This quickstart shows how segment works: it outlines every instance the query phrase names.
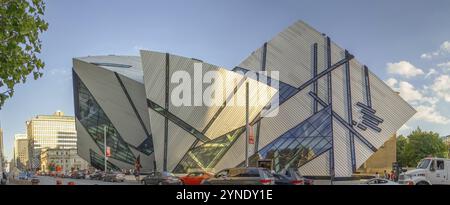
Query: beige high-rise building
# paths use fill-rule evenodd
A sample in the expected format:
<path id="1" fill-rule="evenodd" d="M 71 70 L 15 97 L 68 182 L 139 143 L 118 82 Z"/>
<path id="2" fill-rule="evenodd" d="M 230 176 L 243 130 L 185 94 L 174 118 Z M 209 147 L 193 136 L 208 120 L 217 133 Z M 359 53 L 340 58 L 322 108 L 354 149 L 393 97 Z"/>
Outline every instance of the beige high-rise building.
<path id="1" fill-rule="evenodd" d="M 73 116 L 65 116 L 63 112 L 58 111 L 51 115 L 39 115 L 26 122 L 27 126 L 27 134 L 29 142 L 29 156 L 32 156 L 30 160 L 30 166 L 35 169 L 40 167 L 40 158 L 41 150 L 47 148 L 56 149 L 54 148 L 63 149 L 77 149 L 77 138 L 75 126 L 75 120 Z"/>
<path id="2" fill-rule="evenodd" d="M 14 159 L 14 164 L 17 168 L 22 170 L 27 168 L 29 158 L 29 154 L 28 145 L 29 145 L 27 135 L 25 134 L 17 134 L 15 135 L 14 144 L 14 154 L 13 161 Z"/>

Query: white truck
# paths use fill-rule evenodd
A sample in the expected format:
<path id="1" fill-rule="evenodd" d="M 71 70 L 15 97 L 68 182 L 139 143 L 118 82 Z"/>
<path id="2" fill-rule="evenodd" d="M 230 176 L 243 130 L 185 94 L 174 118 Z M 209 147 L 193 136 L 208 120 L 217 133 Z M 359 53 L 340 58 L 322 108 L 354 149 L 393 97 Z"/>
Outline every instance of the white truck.
<path id="1" fill-rule="evenodd" d="M 450 159 L 438 158 L 425 158 L 420 161 L 416 169 L 412 170 L 402 173 L 399 177 L 399 183 L 409 185 L 435 185 L 433 184 L 440 185 L 450 185 L 450 179 L 449 181 L 450 173 Z"/>

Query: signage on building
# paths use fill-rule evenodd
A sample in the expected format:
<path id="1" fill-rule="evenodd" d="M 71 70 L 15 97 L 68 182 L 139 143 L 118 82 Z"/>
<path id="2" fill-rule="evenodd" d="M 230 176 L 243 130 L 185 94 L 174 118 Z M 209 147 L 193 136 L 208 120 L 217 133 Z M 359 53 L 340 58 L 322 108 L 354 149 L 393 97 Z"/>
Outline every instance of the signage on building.
<path id="1" fill-rule="evenodd" d="M 249 142 L 247 143 L 251 144 L 254 144 L 254 140 L 253 127 L 249 125 Z"/>
<path id="2" fill-rule="evenodd" d="M 109 146 L 108 146 L 106 150 L 106 157 L 111 157 L 111 150 Z"/>

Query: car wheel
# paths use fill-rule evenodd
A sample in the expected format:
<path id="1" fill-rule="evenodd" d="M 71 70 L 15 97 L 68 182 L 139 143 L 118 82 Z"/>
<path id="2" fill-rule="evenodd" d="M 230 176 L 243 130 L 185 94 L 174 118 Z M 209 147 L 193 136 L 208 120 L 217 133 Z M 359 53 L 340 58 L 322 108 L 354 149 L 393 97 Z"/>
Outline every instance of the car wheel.
<path id="1" fill-rule="evenodd" d="M 416 184 L 417 185 L 431 185 L 429 183 L 424 181 L 421 181 Z"/>
<path id="2" fill-rule="evenodd" d="M 158 185 L 163 185 L 162 181 L 158 182 L 157 186 Z"/>

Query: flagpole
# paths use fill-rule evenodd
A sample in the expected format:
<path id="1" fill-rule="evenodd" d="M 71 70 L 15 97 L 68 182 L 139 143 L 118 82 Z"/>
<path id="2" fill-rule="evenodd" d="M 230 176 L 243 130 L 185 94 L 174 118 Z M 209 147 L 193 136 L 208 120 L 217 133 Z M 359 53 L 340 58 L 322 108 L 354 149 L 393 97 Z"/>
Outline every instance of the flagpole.
<path id="1" fill-rule="evenodd" d="M 247 167 L 249 166 L 248 153 L 249 134 L 249 84 L 247 80 L 246 85 L 246 134 L 245 151 L 245 166 Z"/>

